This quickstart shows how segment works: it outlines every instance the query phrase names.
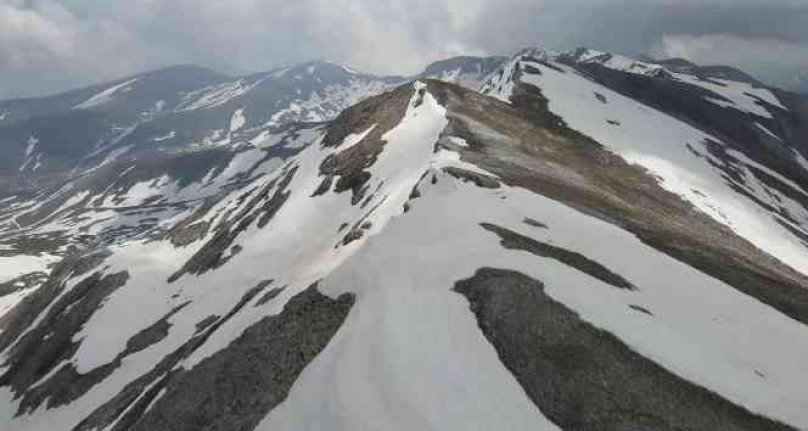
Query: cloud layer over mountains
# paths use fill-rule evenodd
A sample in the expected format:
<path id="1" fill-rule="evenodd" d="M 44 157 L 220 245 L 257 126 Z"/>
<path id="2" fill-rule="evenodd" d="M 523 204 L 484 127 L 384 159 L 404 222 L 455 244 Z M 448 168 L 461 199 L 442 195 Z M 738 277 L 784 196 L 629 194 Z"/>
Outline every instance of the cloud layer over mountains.
<path id="1" fill-rule="evenodd" d="M 374 73 L 414 73 L 432 60 L 458 54 L 509 54 L 525 45 L 567 50 L 581 45 L 633 55 L 682 56 L 699 63 L 721 63 L 740 67 L 770 83 L 791 88 L 808 87 L 808 3 L 800 0 L 417 0 L 392 2 L 377 0 L 233 0 L 227 1 L 165 0 L 4 0 L 0 7 L 0 98 L 43 94 L 178 63 L 194 63 L 228 73 L 245 73 L 312 59 L 334 60 Z"/>

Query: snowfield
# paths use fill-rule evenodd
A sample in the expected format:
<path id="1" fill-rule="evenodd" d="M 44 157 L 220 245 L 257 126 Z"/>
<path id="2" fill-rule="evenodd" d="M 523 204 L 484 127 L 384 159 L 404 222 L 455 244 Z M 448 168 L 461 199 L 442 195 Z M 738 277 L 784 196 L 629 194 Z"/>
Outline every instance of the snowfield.
<path id="1" fill-rule="evenodd" d="M 28 274 L 37 273 L 48 274 L 50 271 L 50 265 L 55 263 L 60 259 L 56 256 L 44 254 L 42 255 L 18 255 L 7 257 L 0 257 L 0 284 L 13 283 L 13 287 L 19 290 L 0 297 L 0 318 L 13 308 L 39 287 L 39 283 L 29 287 L 24 281 L 13 281 Z"/>

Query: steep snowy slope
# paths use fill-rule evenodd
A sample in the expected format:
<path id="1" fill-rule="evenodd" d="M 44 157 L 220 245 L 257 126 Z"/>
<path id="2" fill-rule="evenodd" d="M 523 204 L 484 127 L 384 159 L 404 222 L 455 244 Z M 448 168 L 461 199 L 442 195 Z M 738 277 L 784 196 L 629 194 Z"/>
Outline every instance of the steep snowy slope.
<path id="1" fill-rule="evenodd" d="M 195 67 L 176 67 L 139 75 L 116 82 L 45 98 L 0 102 L 4 114 L 0 127 L 0 234 L 3 274 L 0 284 L 0 315 L 44 283 L 48 269 L 44 264 L 84 249 L 140 238 L 169 227 L 201 206 L 206 198 L 238 186 L 294 154 L 316 136 L 317 124 L 303 122 L 331 120 L 345 107 L 389 87 L 390 78 L 376 78 L 323 62 L 307 64 L 235 80 Z M 25 265 L 27 261 L 44 262 L 34 266 Z"/>
<path id="2" fill-rule="evenodd" d="M 0 424 L 7 430 L 66 429 L 156 430 L 237 429 L 375 430 L 380 429 L 745 430 L 794 429 L 807 427 L 804 362 L 808 361 L 808 278 L 766 253 L 774 253 L 697 208 L 647 171 L 622 159 L 620 149 L 574 129 L 527 79 L 529 71 L 568 73 L 591 83 L 568 66 L 516 59 L 488 89 L 510 103 L 432 79 L 406 84 L 353 105 L 328 124 L 289 131 L 273 145 L 254 144 L 234 154 L 218 176 L 203 174 L 213 186 L 194 195 L 203 202 L 178 216 L 167 217 L 148 235 L 76 250 L 51 269 L 44 284 L 0 319 Z M 180 195 L 172 180 L 92 193 L 93 201 L 141 204 Z M 247 109 L 230 120 L 237 128 L 251 120 Z M 689 126 L 670 117 L 671 136 Z"/>
<path id="3" fill-rule="evenodd" d="M 668 77 L 648 77 L 605 66 L 567 62 L 568 57 L 535 50 L 527 50 L 517 55 L 486 84 L 483 92 L 516 105 L 545 107 L 558 116 L 559 121 L 591 138 L 630 161 L 641 165 L 660 178 L 663 187 L 682 196 L 699 209 L 787 264 L 803 272 L 808 271 L 808 254 L 805 249 L 808 236 L 808 171 L 803 163 L 805 150 L 805 117 L 789 109 L 767 88 L 754 88 L 746 82 L 720 81 L 677 72 Z"/>
<path id="4" fill-rule="evenodd" d="M 4 199 L 0 212 L 0 238 L 4 275 L 2 280 L 4 300 L 10 306 L 12 296 L 15 303 L 31 293 L 46 280 L 41 275 L 44 269 L 17 263 L 29 260 L 49 262 L 96 247 L 122 243 L 135 239 L 152 237 L 170 228 L 216 196 L 237 189 L 281 165 L 285 159 L 295 154 L 316 137 L 319 126 L 297 125 L 266 137 L 269 145 L 259 146 L 243 141 L 207 148 L 179 151 L 144 151 L 132 156 L 112 160 L 57 186 Z M 0 310 L 0 315 L 7 311 L 5 307 Z"/>

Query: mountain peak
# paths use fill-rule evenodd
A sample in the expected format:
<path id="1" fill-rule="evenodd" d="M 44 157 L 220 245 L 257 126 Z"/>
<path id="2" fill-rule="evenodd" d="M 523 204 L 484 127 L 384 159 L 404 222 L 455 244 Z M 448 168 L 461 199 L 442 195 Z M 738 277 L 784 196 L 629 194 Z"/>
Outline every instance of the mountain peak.
<path id="1" fill-rule="evenodd" d="M 156 75 L 179 74 L 206 74 L 224 77 L 225 75 L 208 68 L 194 64 L 186 63 L 175 64 L 130 76 L 129 79 L 137 76 Z M 128 78 L 123 78 L 120 80 L 125 80 Z"/>
<path id="2" fill-rule="evenodd" d="M 421 74 L 421 76 L 433 76 L 449 70 L 460 70 L 465 73 L 483 73 L 498 66 L 507 59 L 507 57 L 499 56 L 482 57 L 472 56 L 457 56 L 433 62 L 428 65 Z"/>
<path id="3" fill-rule="evenodd" d="M 483 57 L 471 56 L 457 56 L 431 63 L 419 74 L 415 78 L 432 79 L 436 79 L 457 84 L 473 89 L 477 89 L 482 83 L 484 78 L 499 68 L 507 59 L 506 57 L 496 56 Z"/>

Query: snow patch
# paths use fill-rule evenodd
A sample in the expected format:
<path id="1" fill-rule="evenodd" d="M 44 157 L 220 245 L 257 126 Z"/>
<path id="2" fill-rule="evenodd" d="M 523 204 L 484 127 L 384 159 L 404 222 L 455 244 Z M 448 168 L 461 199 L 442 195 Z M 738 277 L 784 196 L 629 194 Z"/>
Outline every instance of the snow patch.
<path id="1" fill-rule="evenodd" d="M 244 115 L 244 109 L 240 108 L 234 112 L 231 118 L 230 123 L 230 133 L 234 132 L 242 128 L 246 122 L 246 119 Z"/>
<path id="2" fill-rule="evenodd" d="M 20 172 L 24 171 L 35 158 L 31 156 L 33 155 L 37 145 L 39 143 L 39 139 L 32 135 L 28 138 L 22 164 L 18 169 Z M 39 156 L 41 156 L 41 152 L 40 154 L 36 156 L 36 163 L 39 164 Z M 33 170 L 37 170 L 35 169 L 39 166 L 35 166 Z"/>
<path id="3" fill-rule="evenodd" d="M 780 142 L 784 142 L 783 141 L 780 137 L 775 134 L 770 130 L 758 122 L 754 123 L 757 128 L 763 132 L 768 136 Z"/>
<path id="4" fill-rule="evenodd" d="M 350 74 L 357 75 L 361 74 L 357 71 L 347 66 L 342 64 L 338 64 L 337 66 L 338 66 L 341 68 L 346 72 Z"/>
<path id="5" fill-rule="evenodd" d="M 450 143 L 459 147 L 468 148 L 469 146 L 465 139 L 455 136 L 448 136 L 448 139 Z"/>
<path id="6" fill-rule="evenodd" d="M 363 140 L 378 124 L 373 124 L 364 131 L 363 132 L 351 134 L 344 138 L 343 142 L 339 147 L 340 150 L 345 150 L 352 147 Z"/>
<path id="7" fill-rule="evenodd" d="M 638 61 L 621 55 L 586 49 L 578 58 L 579 63 L 597 63 L 611 69 L 628 73 L 646 76 L 653 76 L 664 70 L 662 66 L 655 64 Z"/>
<path id="8" fill-rule="evenodd" d="M 101 105 L 110 102 L 117 93 L 130 91 L 133 84 L 139 79 L 134 78 L 113 86 L 105 90 L 74 106 L 72 109 L 87 109 Z"/>
<path id="9" fill-rule="evenodd" d="M 222 105 L 230 101 L 251 91 L 252 89 L 261 84 L 266 77 L 249 83 L 244 78 L 236 81 L 210 86 L 197 90 L 191 92 L 185 95 L 176 109 L 177 112 L 200 109 L 207 109 Z"/>
<path id="10" fill-rule="evenodd" d="M 773 118 L 771 113 L 760 101 L 782 110 L 787 110 L 772 92 L 764 88 L 758 88 L 748 83 L 715 78 L 705 80 L 689 74 L 673 73 L 674 79 L 711 91 L 726 100 L 720 100 L 716 98 L 706 98 L 711 102 L 723 107 L 730 107 L 765 118 Z"/>
<path id="11" fill-rule="evenodd" d="M 4 283 L 22 275 L 34 272 L 47 272 L 47 265 L 54 262 L 58 261 L 58 257 L 53 255 L 45 254 L 40 255 L 20 255 L 7 257 L 5 256 L 0 256 L 0 283 Z"/>
<path id="12" fill-rule="evenodd" d="M 248 141 L 253 145 L 259 148 L 264 148 L 268 147 L 267 143 L 271 141 L 272 134 L 267 130 L 263 130 L 259 135 Z"/>
<path id="13" fill-rule="evenodd" d="M 167 140 L 172 139 L 176 136 L 176 132 L 173 130 L 163 135 L 158 136 L 151 139 L 152 142 L 159 142 Z"/>

